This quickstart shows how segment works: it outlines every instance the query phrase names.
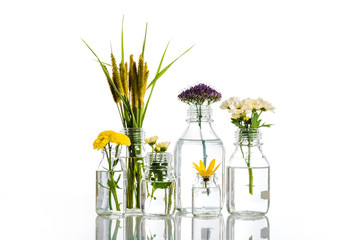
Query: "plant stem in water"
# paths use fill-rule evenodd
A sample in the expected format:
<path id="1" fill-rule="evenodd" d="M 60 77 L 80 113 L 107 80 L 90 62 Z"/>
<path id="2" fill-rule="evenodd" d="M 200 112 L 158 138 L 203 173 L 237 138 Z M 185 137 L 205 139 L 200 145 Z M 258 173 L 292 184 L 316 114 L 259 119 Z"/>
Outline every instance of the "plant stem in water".
<path id="1" fill-rule="evenodd" d="M 202 117 L 201 104 L 200 106 L 196 105 L 198 112 L 199 116 L 198 114 L 198 123 L 200 130 L 200 135 L 203 148 L 203 160 L 205 167 L 207 166 L 206 163 L 207 159 L 206 148 L 205 141 L 203 139 L 202 132 L 201 121 Z"/>

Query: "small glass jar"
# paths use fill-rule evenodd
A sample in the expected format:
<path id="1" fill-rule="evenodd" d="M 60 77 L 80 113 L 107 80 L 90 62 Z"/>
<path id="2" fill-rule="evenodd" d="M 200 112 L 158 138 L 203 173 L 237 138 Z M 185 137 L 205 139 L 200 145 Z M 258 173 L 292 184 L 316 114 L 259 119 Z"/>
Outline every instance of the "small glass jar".
<path id="1" fill-rule="evenodd" d="M 267 213 L 269 208 L 270 188 L 270 167 L 268 162 L 262 151 L 261 133 L 259 129 L 239 129 L 236 133 L 235 151 L 233 153 L 227 166 L 227 172 L 226 176 L 227 180 L 227 206 L 228 212 L 232 214 L 251 215 L 263 215 Z"/>
<path id="2" fill-rule="evenodd" d="M 173 170 L 172 157 L 171 153 L 160 153 L 152 152 L 147 154 L 145 162 L 145 172 L 143 177 L 141 181 L 141 210 L 144 215 L 173 215 L 175 208 L 175 180 Z"/>
<path id="3" fill-rule="evenodd" d="M 111 148 L 105 149 L 102 150 L 103 157 L 96 172 L 96 213 L 99 215 L 121 215 L 125 213 L 126 199 L 126 172 L 124 162 L 124 158 L 120 157 L 120 146 L 111 145 Z"/>
<path id="4" fill-rule="evenodd" d="M 197 179 L 192 188 L 192 213 L 196 216 L 216 216 L 220 214 L 221 210 L 221 193 L 220 186 L 217 182 L 216 174 L 214 174 L 208 178 L 203 178 L 197 172 Z"/>

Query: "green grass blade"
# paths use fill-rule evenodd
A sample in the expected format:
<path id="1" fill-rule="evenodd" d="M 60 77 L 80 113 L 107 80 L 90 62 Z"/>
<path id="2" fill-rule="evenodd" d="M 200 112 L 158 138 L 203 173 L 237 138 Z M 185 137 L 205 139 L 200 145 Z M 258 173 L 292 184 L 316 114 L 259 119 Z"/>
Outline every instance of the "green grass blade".
<path id="1" fill-rule="evenodd" d="M 154 87 L 158 79 L 169 69 L 172 64 L 176 62 L 176 61 L 190 50 L 194 45 L 192 46 L 188 49 L 172 62 L 168 65 L 162 70 L 160 71 L 163 60 L 168 47 L 170 42 L 169 41 L 165 49 L 162 57 L 156 74 L 154 80 L 148 85 L 147 89 L 151 88 L 152 86 L 151 91 L 147 100 L 143 113 L 141 117 L 141 125 L 142 125 L 147 111 L 148 105 L 152 95 Z"/>
<path id="2" fill-rule="evenodd" d="M 122 64 L 124 64 L 124 51 L 123 36 L 123 28 L 124 18 L 124 14 L 123 16 L 122 23 L 121 38 L 121 45 L 122 59 Z"/>
<path id="3" fill-rule="evenodd" d="M 142 50 L 142 56 L 144 57 L 145 46 L 146 42 L 147 31 L 148 23 L 146 23 L 145 35 L 144 38 Z"/>
<path id="4" fill-rule="evenodd" d="M 104 65 L 108 65 L 106 66 L 112 67 L 112 65 L 104 62 L 100 62 Z M 98 60 L 94 60 L 94 61 L 99 62 Z"/>
<path id="5" fill-rule="evenodd" d="M 157 70 L 156 75 L 158 75 L 160 71 L 162 64 L 163 60 L 167 50 L 170 43 L 170 41 L 169 41 L 165 49 L 160 62 Z"/>
<path id="6" fill-rule="evenodd" d="M 191 50 L 191 49 L 194 45 L 192 46 L 184 52 L 177 58 L 173 61 L 157 74 L 156 75 L 155 77 L 149 85 L 148 88 L 155 84 L 160 77 L 169 69 L 172 65 L 173 64 L 180 58 L 190 50 Z"/>

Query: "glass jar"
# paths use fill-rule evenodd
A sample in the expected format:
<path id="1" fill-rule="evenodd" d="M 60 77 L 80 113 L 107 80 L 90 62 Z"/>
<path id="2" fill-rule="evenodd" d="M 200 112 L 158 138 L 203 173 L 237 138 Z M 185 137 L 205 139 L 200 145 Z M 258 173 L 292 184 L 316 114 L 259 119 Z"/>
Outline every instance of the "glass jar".
<path id="1" fill-rule="evenodd" d="M 265 156 L 263 155 L 262 150 L 261 134 L 259 129 L 239 129 L 236 134 L 235 150 L 230 158 L 229 163 L 227 166 L 227 208 L 229 213 L 253 215 L 266 214 L 269 208 L 269 202 L 270 186 L 269 182 L 270 178 L 270 166 Z"/>
<path id="2" fill-rule="evenodd" d="M 144 175 L 141 181 L 141 209 L 143 214 L 148 215 L 170 215 L 174 213 L 175 207 L 175 180 L 173 170 L 172 157 L 170 153 L 160 153 L 152 152 L 147 154 L 146 158 L 145 171 Z"/>
<path id="3" fill-rule="evenodd" d="M 102 149 L 103 157 L 96 172 L 96 210 L 97 214 L 102 215 L 120 215 L 125 213 L 126 199 L 126 172 L 124 162 L 124 158 L 120 157 L 120 146 L 110 145 L 111 147 L 106 149 Z"/>
<path id="4" fill-rule="evenodd" d="M 221 194 L 220 187 L 217 183 L 215 174 L 214 174 L 208 178 L 201 177 L 198 172 L 197 179 L 192 188 L 192 213 L 196 216 L 216 216 L 220 214 L 221 210 Z"/>
<path id="5" fill-rule="evenodd" d="M 210 164 L 211 160 L 216 159 L 216 163 L 222 163 L 224 162 L 225 153 L 222 141 L 221 141 L 212 128 L 212 111 L 210 105 L 190 105 L 188 112 L 188 126 L 185 132 L 176 143 L 175 150 L 175 175 L 177 187 L 176 188 L 176 210 L 190 212 L 192 211 L 192 186 L 196 179 L 196 171 L 193 166 L 193 162 L 203 161 L 206 167 Z M 224 164 L 222 164 L 221 169 L 217 170 L 221 194 L 221 209 L 223 205 L 224 191 L 224 174 L 225 168 Z"/>
<path id="6" fill-rule="evenodd" d="M 127 158 L 126 164 L 127 172 L 127 213 L 134 214 L 141 213 L 140 206 L 140 183 L 143 175 L 144 159 L 143 155 L 145 152 L 145 144 L 144 142 L 145 134 L 142 128 L 125 128 L 123 132 L 126 135 L 130 138 L 131 144 L 130 146 L 126 147 L 125 155 Z"/>

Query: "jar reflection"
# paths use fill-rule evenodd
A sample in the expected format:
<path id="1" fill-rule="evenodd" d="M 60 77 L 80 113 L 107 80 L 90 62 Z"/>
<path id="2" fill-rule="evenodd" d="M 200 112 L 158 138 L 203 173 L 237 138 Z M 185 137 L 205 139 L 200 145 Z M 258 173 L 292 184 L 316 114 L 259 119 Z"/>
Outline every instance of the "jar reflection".
<path id="1" fill-rule="evenodd" d="M 182 239 L 187 240 L 191 239 L 192 230 L 191 232 L 192 226 L 192 221 L 193 215 L 189 213 L 181 212 L 177 212 L 175 217 L 176 233 L 175 231 L 176 236 L 176 240 L 180 240 Z"/>
<path id="2" fill-rule="evenodd" d="M 126 228 L 125 225 L 125 221 L 124 217 L 118 217 L 102 216 L 98 216 L 96 219 L 96 240 L 106 240 L 110 239 L 115 240 L 121 240 L 125 239 L 125 233 L 124 229 Z"/>
<path id="3" fill-rule="evenodd" d="M 194 216 L 192 219 L 192 240 L 220 240 L 224 239 L 224 221 L 222 215 L 218 215 L 220 216 L 212 217 L 200 217 Z"/>
<path id="4" fill-rule="evenodd" d="M 128 240 L 135 240 L 140 239 L 141 227 L 141 221 L 143 217 L 144 216 L 138 215 L 127 215 L 125 218 L 125 234 L 126 238 L 123 239 Z"/>
<path id="5" fill-rule="evenodd" d="M 141 236 L 141 240 L 174 240 L 175 238 L 175 225 L 174 218 L 171 216 L 144 216 L 141 220 Z"/>
<path id="6" fill-rule="evenodd" d="M 270 230 L 268 217 L 264 216 L 242 216 L 230 215 L 227 220 L 227 239 L 230 240 L 266 240 L 270 239 L 270 235 L 269 230 Z"/>

